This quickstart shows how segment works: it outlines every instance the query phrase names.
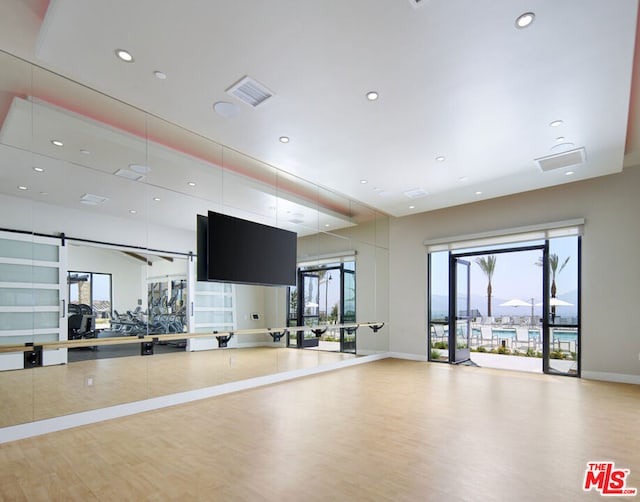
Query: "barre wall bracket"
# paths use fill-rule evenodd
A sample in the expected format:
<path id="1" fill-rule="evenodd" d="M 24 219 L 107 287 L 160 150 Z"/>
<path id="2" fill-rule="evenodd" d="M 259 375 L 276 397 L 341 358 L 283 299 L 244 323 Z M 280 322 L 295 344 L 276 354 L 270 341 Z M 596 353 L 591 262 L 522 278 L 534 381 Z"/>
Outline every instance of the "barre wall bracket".
<path id="1" fill-rule="evenodd" d="M 218 347 L 220 348 L 224 348 L 228 346 L 228 344 L 229 340 L 233 337 L 234 333 L 230 331 L 229 335 L 222 335 L 216 336 L 216 338 L 218 342 Z M 217 333 L 215 330 L 213 334 Z"/>
<path id="2" fill-rule="evenodd" d="M 32 350 L 24 351 L 23 366 L 24 369 L 42 366 L 42 345 L 35 346 L 33 342 L 25 343 L 25 347 L 32 347 Z"/>
<path id="3" fill-rule="evenodd" d="M 271 331 L 271 328 L 268 328 L 269 335 L 272 337 L 274 343 L 279 342 L 282 338 L 282 337 L 286 335 L 289 331 L 286 329 L 282 331 Z"/>
<path id="4" fill-rule="evenodd" d="M 318 338 L 327 331 L 328 328 L 324 327 L 326 328 L 321 328 L 311 329 L 312 333 Z"/>
<path id="5" fill-rule="evenodd" d="M 383 321 L 381 324 L 372 325 L 368 326 L 374 331 L 372 332 L 376 333 L 383 327 L 385 323 Z"/>

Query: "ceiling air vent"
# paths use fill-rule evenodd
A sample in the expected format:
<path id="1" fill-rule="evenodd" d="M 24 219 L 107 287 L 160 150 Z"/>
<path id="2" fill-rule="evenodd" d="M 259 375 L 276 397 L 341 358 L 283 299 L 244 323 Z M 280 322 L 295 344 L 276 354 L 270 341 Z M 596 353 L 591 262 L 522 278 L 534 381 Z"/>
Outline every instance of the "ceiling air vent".
<path id="1" fill-rule="evenodd" d="M 551 155 L 534 159 L 539 168 L 544 172 L 564 168 L 576 166 L 583 164 L 586 160 L 586 153 L 584 147 L 575 149 L 565 152 Z"/>
<path id="2" fill-rule="evenodd" d="M 83 194 L 80 199 L 81 203 L 89 205 L 98 205 L 103 203 L 107 201 L 108 199 L 109 198 L 105 197 L 88 193 Z"/>
<path id="3" fill-rule="evenodd" d="M 269 89 L 250 77 L 246 76 L 230 87 L 226 92 L 254 108 L 263 103 L 274 95 Z"/>
<path id="4" fill-rule="evenodd" d="M 113 173 L 117 176 L 125 178 L 130 180 L 137 181 L 141 181 L 145 179 L 145 175 L 144 175 L 140 173 L 124 169 L 120 169 Z"/>
<path id="5" fill-rule="evenodd" d="M 403 192 L 405 196 L 406 196 L 411 199 L 414 199 L 426 196 L 428 193 L 422 189 L 421 188 L 417 188 L 415 189 L 414 189 Z"/>

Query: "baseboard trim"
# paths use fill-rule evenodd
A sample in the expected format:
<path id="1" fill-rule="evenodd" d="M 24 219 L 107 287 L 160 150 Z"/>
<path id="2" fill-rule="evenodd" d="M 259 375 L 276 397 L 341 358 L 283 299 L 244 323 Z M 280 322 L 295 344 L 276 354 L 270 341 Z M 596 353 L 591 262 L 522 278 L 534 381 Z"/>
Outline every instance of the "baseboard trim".
<path id="1" fill-rule="evenodd" d="M 392 352 L 388 352 L 388 357 L 400 359 L 416 361 L 423 362 L 428 362 L 428 359 L 426 355 L 421 355 L 408 353 Z"/>
<path id="2" fill-rule="evenodd" d="M 640 384 L 640 375 L 634 375 L 614 373 L 605 372 L 589 371 L 584 371 L 584 369 L 581 373 L 581 378 L 586 379 L 604 381 L 633 384 Z"/>
<path id="3" fill-rule="evenodd" d="M 72 428 L 172 406 L 281 382 L 312 375 L 367 363 L 387 358 L 387 353 L 358 357 L 309 368 L 305 368 L 208 387 L 145 400 L 67 415 L 8 427 L 0 428 L 0 444 Z"/>

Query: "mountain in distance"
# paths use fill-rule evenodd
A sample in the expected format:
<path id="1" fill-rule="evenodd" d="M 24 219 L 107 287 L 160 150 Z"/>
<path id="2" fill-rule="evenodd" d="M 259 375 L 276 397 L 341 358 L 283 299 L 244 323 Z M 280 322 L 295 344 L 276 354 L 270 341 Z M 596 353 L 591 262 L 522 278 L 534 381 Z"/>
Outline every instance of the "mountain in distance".
<path id="1" fill-rule="evenodd" d="M 513 307 L 501 307 L 500 304 L 505 303 L 513 298 L 498 298 L 492 297 L 492 313 L 493 317 L 500 316 L 526 316 L 531 315 L 531 306 Z M 568 316 L 577 316 L 577 309 L 578 293 L 576 288 L 574 290 L 557 295 L 558 299 L 571 303 L 571 306 L 556 306 L 557 315 Z M 477 309 L 482 317 L 487 315 L 487 300 L 486 296 L 473 294 L 470 297 L 470 307 L 472 311 Z M 431 298 L 431 303 L 432 313 L 448 312 L 448 296 L 434 294 Z M 534 306 L 534 316 L 542 316 L 542 310 L 541 306 Z M 523 301 L 530 302 L 531 298 L 518 298 Z M 535 298 L 534 303 L 541 303 L 541 298 Z"/>

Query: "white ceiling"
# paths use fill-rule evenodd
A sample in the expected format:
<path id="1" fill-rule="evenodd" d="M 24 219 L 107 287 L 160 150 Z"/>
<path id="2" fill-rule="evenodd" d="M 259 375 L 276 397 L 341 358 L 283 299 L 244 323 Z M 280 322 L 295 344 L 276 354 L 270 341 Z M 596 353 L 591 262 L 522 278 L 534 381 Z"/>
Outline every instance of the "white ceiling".
<path id="1" fill-rule="evenodd" d="M 0 48 L 302 179 L 326 187 L 389 214 L 399 216 L 620 172 L 627 165 L 640 163 L 632 83 L 638 0 L 425 0 L 416 9 L 410 0 L 283 0 L 267 2 L 257 0 L 160 2 L 149 1 L 0 0 Z M 224 91 L 247 74 L 274 92 L 274 97 L 254 109 Z M 587 161 L 579 166 L 542 172 L 533 159 L 584 147 Z M 240 114 L 231 118 L 220 117 L 211 107 L 220 100 L 236 104 Z M 514 27 L 517 16 L 527 11 L 535 12 L 535 22 L 525 30 Z M 75 103 L 75 112 L 96 118 L 90 100 Z M 122 47 L 134 55 L 135 63 L 120 63 L 113 52 Z M 403 193 L 420 188 L 426 195 L 412 199 Z M 370 103 L 365 96 L 370 89 L 379 92 L 379 100 Z M 166 73 L 167 80 L 154 78 L 154 70 Z M 556 119 L 564 122 L 558 128 L 548 125 Z M 277 139 L 284 135 L 292 140 L 285 145 Z M 172 146 L 191 155 L 188 147 Z"/>

